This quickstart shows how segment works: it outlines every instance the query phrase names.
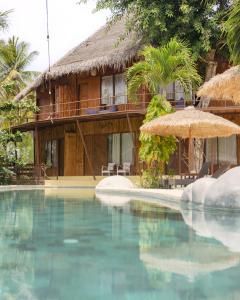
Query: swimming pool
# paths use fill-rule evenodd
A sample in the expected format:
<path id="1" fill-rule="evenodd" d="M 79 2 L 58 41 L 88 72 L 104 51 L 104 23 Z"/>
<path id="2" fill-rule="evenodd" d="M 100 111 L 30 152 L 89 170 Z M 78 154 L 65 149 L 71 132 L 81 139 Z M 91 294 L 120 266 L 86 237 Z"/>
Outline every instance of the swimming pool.
<path id="1" fill-rule="evenodd" d="M 94 197 L 93 190 L 70 190 L 51 191 L 39 190 L 0 193 L 0 299 L 62 299 L 81 299 L 85 300 L 102 299 L 127 299 L 131 300 L 166 299 L 240 299 L 240 252 L 235 244 L 227 244 L 228 231 L 232 230 L 233 223 L 238 228 L 238 214 L 233 221 L 230 215 L 224 219 L 222 212 L 214 212 L 214 216 L 185 209 L 178 211 L 143 201 L 133 200 L 122 206 L 112 206 L 104 204 Z"/>

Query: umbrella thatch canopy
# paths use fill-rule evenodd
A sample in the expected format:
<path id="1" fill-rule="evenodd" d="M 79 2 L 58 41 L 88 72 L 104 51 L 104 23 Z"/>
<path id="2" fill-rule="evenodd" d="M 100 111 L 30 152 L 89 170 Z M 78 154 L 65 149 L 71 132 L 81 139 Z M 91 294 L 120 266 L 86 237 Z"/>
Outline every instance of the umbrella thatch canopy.
<path id="1" fill-rule="evenodd" d="M 212 99 L 232 101 L 236 103 L 240 103 L 240 66 L 236 66 L 229 69 L 223 73 L 215 76 L 205 83 L 200 88 L 197 94 L 200 97 L 207 97 Z"/>
<path id="2" fill-rule="evenodd" d="M 167 136 L 171 135 L 182 138 L 202 138 L 225 137 L 230 136 L 234 134 L 240 134 L 240 127 L 232 122 L 220 117 L 213 114 L 201 111 L 191 106 L 179 111 L 174 113 L 159 117 L 143 125 L 140 129 L 142 132 L 152 134 L 163 136 Z"/>

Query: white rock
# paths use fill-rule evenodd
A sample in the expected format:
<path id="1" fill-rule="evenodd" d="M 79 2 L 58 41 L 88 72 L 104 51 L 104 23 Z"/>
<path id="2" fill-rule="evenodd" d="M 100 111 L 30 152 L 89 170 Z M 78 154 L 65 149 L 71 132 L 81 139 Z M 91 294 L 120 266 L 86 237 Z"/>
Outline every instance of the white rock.
<path id="1" fill-rule="evenodd" d="M 209 177 L 205 177 L 195 181 L 192 186 L 192 202 L 196 204 L 203 204 L 204 202 L 206 193 L 211 185 L 215 182 L 216 182 L 217 179 Z"/>
<path id="2" fill-rule="evenodd" d="M 96 190 L 99 189 L 117 188 L 122 189 L 134 188 L 132 181 L 125 177 L 121 176 L 110 176 L 103 179 L 97 184 L 96 189 Z"/>
<path id="3" fill-rule="evenodd" d="M 223 208 L 240 208 L 240 167 L 236 167 L 228 171 L 217 179 L 206 192 L 204 204 L 207 206 Z"/>
<path id="4" fill-rule="evenodd" d="M 192 183 L 190 184 L 186 187 L 185 188 L 183 192 L 180 200 L 184 202 L 187 202 L 192 203 L 192 188 L 193 184 Z"/>

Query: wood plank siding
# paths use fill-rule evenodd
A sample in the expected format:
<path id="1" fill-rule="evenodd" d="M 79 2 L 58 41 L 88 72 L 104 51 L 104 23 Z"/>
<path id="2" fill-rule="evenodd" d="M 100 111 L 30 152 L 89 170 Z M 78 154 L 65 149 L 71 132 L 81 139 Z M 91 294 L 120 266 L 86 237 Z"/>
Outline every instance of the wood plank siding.
<path id="1" fill-rule="evenodd" d="M 87 159 L 81 139 L 75 123 L 71 123 L 58 126 L 54 125 L 44 128 L 39 128 L 40 150 L 40 163 L 46 163 L 46 143 L 50 140 L 59 140 L 64 139 L 64 176 L 73 176 L 92 175 Z M 126 117 L 121 119 L 117 119 L 86 122 L 80 122 L 85 141 L 90 159 L 93 163 L 95 175 L 100 175 L 102 165 L 106 165 L 108 161 L 108 148 L 107 139 L 109 134 L 120 133 L 130 133 L 129 125 Z M 139 130 L 143 120 L 143 116 L 139 117 L 130 117 L 131 126 L 134 136 L 134 147 L 136 150 L 136 155 L 134 158 L 133 173 L 138 173 L 138 158 L 139 140 L 138 142 Z M 47 171 L 48 176 L 57 176 L 58 172 L 57 168 L 51 167 Z"/>

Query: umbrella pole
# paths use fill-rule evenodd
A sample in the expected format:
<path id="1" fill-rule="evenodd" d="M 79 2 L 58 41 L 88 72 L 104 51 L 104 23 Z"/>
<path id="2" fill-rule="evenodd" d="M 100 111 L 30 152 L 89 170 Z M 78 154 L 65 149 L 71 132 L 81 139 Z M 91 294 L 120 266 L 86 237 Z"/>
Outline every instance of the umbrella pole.
<path id="1" fill-rule="evenodd" d="M 189 128 L 189 138 L 188 153 L 188 161 L 189 175 L 191 171 L 190 168 L 191 153 L 191 128 Z"/>
<path id="2" fill-rule="evenodd" d="M 215 139 L 212 138 L 211 141 L 211 147 L 212 145 L 211 150 L 211 175 L 213 175 L 214 171 L 214 166 L 216 155 L 215 155 L 217 148 L 216 150 L 215 143 Z"/>

